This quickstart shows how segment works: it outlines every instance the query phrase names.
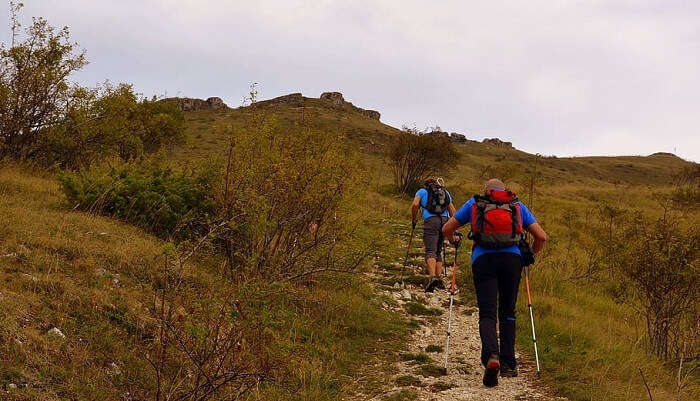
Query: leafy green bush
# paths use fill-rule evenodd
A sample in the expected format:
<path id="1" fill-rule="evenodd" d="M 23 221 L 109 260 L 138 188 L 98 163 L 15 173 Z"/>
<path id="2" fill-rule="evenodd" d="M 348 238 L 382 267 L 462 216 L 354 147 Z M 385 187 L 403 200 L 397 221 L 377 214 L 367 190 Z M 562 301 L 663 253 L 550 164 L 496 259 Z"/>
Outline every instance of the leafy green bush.
<path id="1" fill-rule="evenodd" d="M 60 123 L 46 127 L 31 146 L 30 158 L 39 161 L 45 165 L 57 165 L 63 168 L 76 169 L 87 167 L 107 157 L 117 157 L 129 161 L 159 150 L 164 146 L 184 140 L 184 118 L 182 113 L 174 104 L 145 99 L 139 100 L 130 85 L 122 84 L 113 87 L 107 83 L 103 88 L 93 89 L 77 88 L 74 94 L 74 103 L 67 110 L 64 118 Z"/>
<path id="2" fill-rule="evenodd" d="M 74 208 L 121 219 L 144 229 L 162 238 L 186 239 L 204 233 L 207 229 L 207 217 L 213 215 L 215 204 L 212 196 L 216 173 L 213 168 L 203 168 L 199 170 L 188 170 L 177 172 L 159 165 L 127 163 L 111 169 L 95 168 L 81 172 L 64 172 L 60 177 L 63 191 Z"/>
<path id="3" fill-rule="evenodd" d="M 22 3 L 10 4 L 12 44 L 7 48 L 0 42 L 0 158 L 32 161 L 47 166 L 57 166 L 74 170 L 91 166 L 95 162 L 114 156 L 129 160 L 154 152 L 172 143 L 184 139 L 184 117 L 174 104 L 140 98 L 129 84 L 113 86 L 108 83 L 92 89 L 73 84 L 67 78 L 88 63 L 83 52 L 76 52 L 67 28 L 57 30 L 41 18 L 35 19 L 22 36 L 18 16 Z"/>

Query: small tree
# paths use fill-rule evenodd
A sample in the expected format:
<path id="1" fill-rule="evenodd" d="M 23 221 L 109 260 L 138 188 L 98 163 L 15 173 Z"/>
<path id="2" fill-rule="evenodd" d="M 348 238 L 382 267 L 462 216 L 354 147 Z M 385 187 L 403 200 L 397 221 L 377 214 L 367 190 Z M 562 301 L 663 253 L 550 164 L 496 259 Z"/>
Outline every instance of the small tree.
<path id="1" fill-rule="evenodd" d="M 404 127 L 403 131 L 391 146 L 389 152 L 389 156 L 392 166 L 396 189 L 402 194 L 406 194 L 416 189 L 428 177 L 447 173 L 450 165 L 460 157 L 451 141 L 443 136 L 423 133 L 417 130 Z"/>
<path id="2" fill-rule="evenodd" d="M 57 30 L 41 18 L 35 19 L 20 42 L 20 24 L 16 17 L 22 5 L 11 2 L 11 43 L 9 47 L 0 44 L 0 158 L 8 157 L 17 160 L 31 160 L 45 165 L 71 169 L 80 169 L 106 157 L 115 156 L 126 160 L 133 159 L 184 138 L 184 118 L 175 105 L 139 98 L 130 85 L 124 84 L 113 86 L 108 83 L 92 90 L 71 83 L 67 80 L 71 74 L 87 64 L 84 52 L 75 52 L 76 45 L 70 42 L 68 27 Z"/>
<path id="3" fill-rule="evenodd" d="M 36 160 L 46 165 L 57 165 L 63 168 L 80 169 L 107 157 L 118 157 L 124 160 L 132 160 L 145 154 L 158 151 L 161 147 L 184 140 L 184 117 L 175 104 L 139 98 L 130 84 L 113 85 L 106 83 L 102 87 L 94 89 L 78 88 L 74 91 L 74 103 L 66 109 L 62 121 L 45 128 L 32 144 L 27 144 L 28 149 L 24 152 L 28 159 Z"/>
<path id="4" fill-rule="evenodd" d="M 66 105 L 71 104 L 73 91 L 67 79 L 73 73 L 87 64 L 84 52 L 75 52 L 76 45 L 71 42 L 68 27 L 57 30 L 51 26 L 42 18 L 33 19 L 32 25 L 26 29 L 26 39 L 18 41 L 21 26 L 16 17 L 23 4 L 10 2 L 11 32 L 11 43 L 9 47 L 0 44 L 0 157 L 9 157 L 17 159 L 26 158 L 25 151 L 30 148 L 26 146 L 35 142 L 42 129 L 53 124 L 62 119 Z"/>

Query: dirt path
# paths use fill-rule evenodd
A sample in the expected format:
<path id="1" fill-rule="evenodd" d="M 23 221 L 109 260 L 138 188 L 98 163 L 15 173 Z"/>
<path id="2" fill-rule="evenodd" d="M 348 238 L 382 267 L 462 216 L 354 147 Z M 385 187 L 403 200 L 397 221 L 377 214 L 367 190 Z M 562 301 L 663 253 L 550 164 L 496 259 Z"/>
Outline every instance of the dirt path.
<path id="1" fill-rule="evenodd" d="M 446 374 L 442 368 L 445 362 L 445 354 L 444 349 L 448 322 L 449 292 L 440 289 L 432 294 L 426 294 L 419 286 L 407 284 L 406 289 L 395 287 L 390 290 L 385 288 L 381 290 L 387 298 L 394 300 L 391 304 L 385 303 L 383 307 L 394 310 L 417 322 L 419 326 L 412 335 L 408 347 L 407 354 L 402 355 L 404 360 L 396 363 L 394 372 L 387 382 L 392 384 L 380 394 L 361 397 L 356 399 L 383 401 L 418 400 L 440 401 L 455 400 L 481 400 L 485 401 L 508 400 L 563 400 L 545 394 L 541 389 L 542 385 L 535 380 L 534 363 L 520 359 L 520 375 L 516 378 L 500 378 L 497 388 L 487 388 L 482 385 L 483 370 L 479 359 L 480 351 L 480 343 L 478 331 L 478 309 L 462 302 L 459 294 L 455 295 L 452 317 L 452 335 L 449 353 L 448 368 Z M 519 335 L 528 335 L 522 331 L 529 329 L 521 324 Z M 411 266 L 416 273 L 421 269 L 417 266 Z M 414 258 L 414 263 L 419 264 L 421 258 Z M 445 278 L 446 286 L 449 279 Z"/>

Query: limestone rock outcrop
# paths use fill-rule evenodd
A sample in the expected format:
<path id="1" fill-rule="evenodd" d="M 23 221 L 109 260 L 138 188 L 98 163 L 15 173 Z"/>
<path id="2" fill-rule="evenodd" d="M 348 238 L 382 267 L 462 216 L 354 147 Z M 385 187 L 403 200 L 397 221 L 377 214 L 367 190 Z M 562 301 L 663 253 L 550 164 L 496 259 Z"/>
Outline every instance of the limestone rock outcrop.
<path id="1" fill-rule="evenodd" d="M 503 141 L 498 138 L 487 138 L 482 141 L 482 142 L 486 144 L 490 144 L 490 145 L 506 147 L 511 148 L 513 147 L 511 142 L 509 142 Z"/>
<path id="2" fill-rule="evenodd" d="M 343 93 L 337 92 L 325 92 L 320 95 L 320 99 L 330 101 L 332 104 L 337 105 L 341 105 L 345 103 L 346 103 L 342 94 Z"/>
<path id="3" fill-rule="evenodd" d="M 160 101 L 166 102 L 175 102 L 180 110 L 185 111 L 214 110 L 224 109 L 228 108 L 221 98 L 217 97 L 210 97 L 205 100 L 194 98 L 183 98 L 176 97 L 172 98 L 167 98 Z"/>
<path id="4" fill-rule="evenodd" d="M 291 94 L 280 96 L 269 100 L 268 102 L 271 104 L 275 104 L 279 105 L 288 104 L 300 105 L 303 100 L 303 97 L 301 93 L 291 93 Z"/>
<path id="5" fill-rule="evenodd" d="M 378 111 L 365 109 L 361 111 L 362 114 L 368 117 L 378 121 L 380 120 L 380 114 Z"/>
<path id="6" fill-rule="evenodd" d="M 320 99 L 328 102 L 334 107 L 340 107 L 338 108 L 347 107 L 358 112 L 367 117 L 379 121 L 381 116 L 380 112 L 373 110 L 369 110 L 360 108 L 345 100 L 341 92 L 324 92 L 320 95 Z"/>
<path id="7" fill-rule="evenodd" d="M 221 98 L 217 97 L 210 97 L 206 99 L 206 101 L 210 108 L 215 110 L 228 107 L 226 105 Z"/>
<path id="8" fill-rule="evenodd" d="M 470 142 L 464 134 L 460 134 L 455 132 L 449 133 L 444 131 L 436 130 L 438 131 L 433 131 L 428 133 L 429 135 L 433 135 L 443 137 L 450 140 L 451 141 L 457 143 L 465 143 Z"/>
<path id="9" fill-rule="evenodd" d="M 462 143 L 466 143 L 467 141 L 467 139 L 465 135 L 454 132 L 450 134 L 450 138 L 453 142 Z"/>

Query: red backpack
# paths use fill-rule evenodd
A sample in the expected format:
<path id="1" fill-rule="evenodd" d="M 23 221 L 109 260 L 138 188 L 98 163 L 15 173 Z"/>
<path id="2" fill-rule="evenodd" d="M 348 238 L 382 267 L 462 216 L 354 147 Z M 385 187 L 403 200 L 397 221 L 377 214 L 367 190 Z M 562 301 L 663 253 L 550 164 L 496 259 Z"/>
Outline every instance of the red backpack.
<path id="1" fill-rule="evenodd" d="M 473 240 L 477 244 L 490 248 L 504 248 L 518 244 L 523 235 L 522 216 L 518 198 L 514 192 L 507 190 L 501 190 L 491 189 L 484 195 L 475 195 L 471 213 L 471 231 L 468 238 Z"/>

